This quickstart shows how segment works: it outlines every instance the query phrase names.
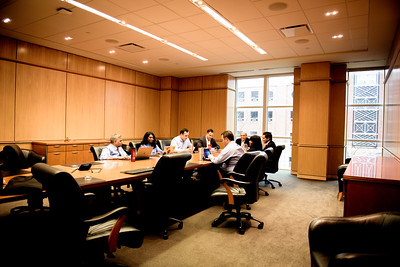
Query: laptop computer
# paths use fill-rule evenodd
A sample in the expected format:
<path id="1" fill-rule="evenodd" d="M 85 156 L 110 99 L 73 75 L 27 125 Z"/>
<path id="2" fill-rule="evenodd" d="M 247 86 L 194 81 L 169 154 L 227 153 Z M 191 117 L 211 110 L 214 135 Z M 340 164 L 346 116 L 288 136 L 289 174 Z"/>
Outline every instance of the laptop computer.
<path id="1" fill-rule="evenodd" d="M 170 154 L 174 153 L 175 147 L 176 146 L 166 146 L 164 149 L 163 154 Z"/>
<path id="2" fill-rule="evenodd" d="M 141 147 L 139 148 L 135 157 L 136 160 L 147 159 L 151 156 L 151 153 L 153 149 L 153 147 L 149 146 L 151 147 Z"/>

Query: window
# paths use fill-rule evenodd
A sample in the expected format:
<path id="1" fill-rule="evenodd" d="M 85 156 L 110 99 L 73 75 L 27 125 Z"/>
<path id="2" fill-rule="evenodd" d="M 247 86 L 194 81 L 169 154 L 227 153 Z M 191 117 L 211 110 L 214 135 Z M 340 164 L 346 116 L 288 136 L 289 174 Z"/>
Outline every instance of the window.
<path id="1" fill-rule="evenodd" d="M 348 82 L 347 95 L 348 99 L 347 112 L 346 147 L 346 157 L 351 157 L 356 154 L 361 155 L 379 154 L 382 140 L 383 114 L 382 110 L 383 100 L 383 76 L 384 74 L 382 70 L 376 71 L 360 71 L 348 73 Z"/>
<path id="2" fill-rule="evenodd" d="M 238 92 L 238 101 L 240 102 L 244 102 L 245 100 L 245 92 Z"/>
<path id="3" fill-rule="evenodd" d="M 251 121 L 253 122 L 257 122 L 258 120 L 258 112 L 256 111 L 251 111 Z"/>
<path id="4" fill-rule="evenodd" d="M 293 116 L 293 75 L 284 75 L 274 76 L 269 76 L 248 78 L 237 78 L 237 89 L 236 112 L 237 116 L 235 128 L 236 138 L 239 138 L 240 132 L 245 131 L 249 136 L 256 135 L 261 136 L 264 131 L 270 131 L 273 135 L 273 139 L 277 145 L 285 145 L 285 149 L 282 153 L 280 160 L 280 168 L 285 169 L 290 169 L 292 124 Z"/>
<path id="5" fill-rule="evenodd" d="M 238 111 L 237 114 L 237 121 L 244 121 L 244 112 L 242 111 Z"/>
<path id="6" fill-rule="evenodd" d="M 251 94 L 251 101 L 253 102 L 257 102 L 258 101 L 258 97 L 259 93 L 258 91 L 252 91 Z"/>
<path id="7" fill-rule="evenodd" d="M 268 111 L 268 122 L 272 122 L 273 116 L 273 111 Z"/>

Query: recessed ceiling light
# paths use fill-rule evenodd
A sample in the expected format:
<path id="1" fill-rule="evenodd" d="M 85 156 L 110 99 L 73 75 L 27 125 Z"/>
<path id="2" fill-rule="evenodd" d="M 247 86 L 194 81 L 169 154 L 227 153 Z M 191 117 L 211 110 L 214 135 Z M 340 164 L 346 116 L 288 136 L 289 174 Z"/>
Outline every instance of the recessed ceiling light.
<path id="1" fill-rule="evenodd" d="M 150 62 L 147 60 L 143 60 L 142 63 L 144 64 L 148 64 Z"/>
<path id="2" fill-rule="evenodd" d="M 333 11 L 327 12 L 326 11 L 325 16 L 331 16 L 332 15 L 333 16 L 339 13 L 339 12 L 335 10 Z"/>
<path id="3" fill-rule="evenodd" d="M 280 11 L 286 9 L 288 5 L 286 3 L 280 2 L 276 2 L 271 4 L 267 7 L 272 11 Z"/>
<path id="4" fill-rule="evenodd" d="M 309 39 L 300 39 L 293 41 L 297 44 L 304 44 L 309 42 Z"/>
<path id="5" fill-rule="evenodd" d="M 69 36 L 65 37 L 64 39 L 68 41 L 68 40 L 72 40 L 73 38 Z"/>
<path id="6" fill-rule="evenodd" d="M 343 35 L 341 34 L 337 35 L 332 36 L 333 39 L 338 39 L 343 38 Z"/>
<path id="7" fill-rule="evenodd" d="M 11 19 L 9 18 L 5 18 L 1 21 L 3 21 L 3 23 L 7 23 L 11 22 Z"/>
<path id="8" fill-rule="evenodd" d="M 104 41 L 111 44 L 115 44 L 119 43 L 119 41 L 114 39 L 107 39 Z"/>
<path id="9" fill-rule="evenodd" d="M 116 51 L 114 50 L 110 50 L 109 53 L 112 54 L 116 53 Z"/>

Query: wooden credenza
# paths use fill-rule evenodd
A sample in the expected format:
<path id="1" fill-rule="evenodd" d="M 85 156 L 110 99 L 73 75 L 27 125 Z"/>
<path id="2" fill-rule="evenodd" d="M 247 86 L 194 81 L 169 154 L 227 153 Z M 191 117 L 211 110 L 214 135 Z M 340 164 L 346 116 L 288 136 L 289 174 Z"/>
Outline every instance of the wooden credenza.
<path id="1" fill-rule="evenodd" d="M 344 216 L 350 216 L 368 214 L 385 211 L 400 211 L 400 163 L 395 157 L 384 157 L 380 156 L 376 157 L 356 156 L 350 162 L 343 177 L 344 195 Z"/>
<path id="2" fill-rule="evenodd" d="M 66 164 L 79 163 L 93 161 L 93 156 L 90 150 L 90 146 L 108 145 L 110 142 L 106 140 L 83 140 L 79 141 L 67 141 L 69 142 L 61 141 L 32 141 L 32 150 L 42 155 L 46 156 L 47 164 L 52 165 L 59 165 Z"/>

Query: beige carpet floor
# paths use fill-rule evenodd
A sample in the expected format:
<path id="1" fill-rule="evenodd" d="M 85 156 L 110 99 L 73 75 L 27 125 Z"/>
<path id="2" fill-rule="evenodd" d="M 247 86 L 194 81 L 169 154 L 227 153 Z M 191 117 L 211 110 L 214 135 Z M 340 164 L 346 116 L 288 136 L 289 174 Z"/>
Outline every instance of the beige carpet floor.
<path id="1" fill-rule="evenodd" d="M 116 258 L 108 261 L 115 262 L 131 266 L 297 266 L 310 266 L 310 261 L 308 243 L 308 225 L 312 219 L 321 216 L 343 216 L 343 203 L 337 200 L 338 185 L 336 180 L 319 181 L 299 179 L 288 171 L 281 171 L 269 177 L 272 179 L 276 179 L 282 182 L 283 186 L 272 190 L 269 186 L 265 187 L 270 195 L 266 196 L 261 194 L 258 202 L 252 205 L 251 214 L 264 222 L 264 229 L 258 230 L 256 222 L 251 222 L 244 235 L 239 234 L 230 221 L 215 228 L 211 227 L 211 223 L 222 211 L 222 206 L 214 206 L 185 219 L 183 229 L 169 231 L 169 240 L 164 240 L 158 235 L 147 235 L 142 246 L 137 249 L 123 247 L 115 253 Z M 263 181 L 260 185 L 264 186 Z"/>

